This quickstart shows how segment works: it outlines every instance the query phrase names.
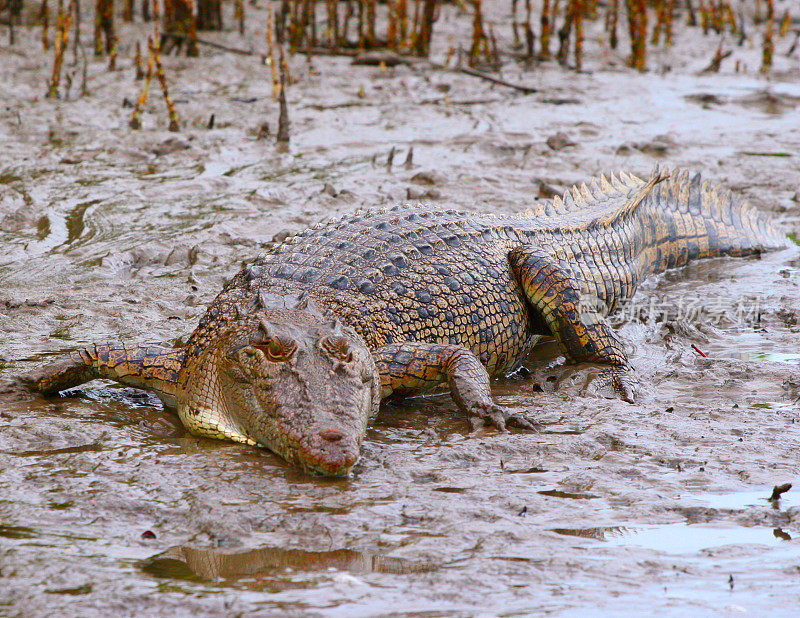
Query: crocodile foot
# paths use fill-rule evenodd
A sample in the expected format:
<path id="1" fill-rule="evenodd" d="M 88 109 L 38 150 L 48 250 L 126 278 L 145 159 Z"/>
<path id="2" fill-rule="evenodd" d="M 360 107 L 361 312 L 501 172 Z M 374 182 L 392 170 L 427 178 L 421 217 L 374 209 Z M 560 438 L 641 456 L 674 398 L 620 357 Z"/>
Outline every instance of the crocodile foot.
<path id="1" fill-rule="evenodd" d="M 590 393 L 610 398 L 619 398 L 629 403 L 634 403 L 638 397 L 640 392 L 640 383 L 629 368 L 613 368 L 602 371 L 592 384 L 589 390 Z"/>
<path id="2" fill-rule="evenodd" d="M 474 432 L 484 426 L 493 426 L 502 431 L 506 430 L 508 426 L 535 431 L 539 430 L 538 424 L 524 416 L 492 402 L 493 403 L 476 405 L 471 407 L 469 419 Z"/>

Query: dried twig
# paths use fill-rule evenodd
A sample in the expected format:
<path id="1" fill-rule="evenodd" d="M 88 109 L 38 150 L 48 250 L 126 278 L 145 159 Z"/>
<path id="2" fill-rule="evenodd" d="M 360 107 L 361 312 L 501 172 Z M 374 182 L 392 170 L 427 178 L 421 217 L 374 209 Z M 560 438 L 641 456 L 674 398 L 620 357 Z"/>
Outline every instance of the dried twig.
<path id="1" fill-rule="evenodd" d="M 42 30 L 41 35 L 41 39 L 44 52 L 45 51 L 49 50 L 49 40 L 48 36 L 49 20 L 49 8 L 46 0 L 42 0 L 42 1 L 39 13 L 39 18 L 41 21 Z"/>
<path id="2" fill-rule="evenodd" d="M 721 62 L 725 59 L 732 55 L 732 50 L 722 52 L 722 48 L 720 44 L 716 51 L 714 56 L 708 66 L 705 67 L 699 74 L 714 73 L 719 72 L 721 66 Z"/>
<path id="3" fill-rule="evenodd" d="M 267 29 L 266 35 L 269 53 L 266 59 L 270 66 L 273 85 L 273 100 L 278 100 L 280 89 L 280 82 L 278 72 L 277 59 L 275 54 L 274 41 L 275 37 L 274 18 L 274 13 L 271 5 L 268 10 Z"/>
<path id="4" fill-rule="evenodd" d="M 136 41 L 135 50 L 134 67 L 135 65 L 135 81 L 140 81 L 144 76 L 144 72 L 142 67 L 141 46 L 139 41 Z"/>
<path id="5" fill-rule="evenodd" d="M 52 74 L 47 94 L 47 98 L 57 98 L 64 53 L 67 47 L 68 41 L 69 31 L 72 21 L 72 11 L 68 9 L 66 12 L 62 9 L 58 14 L 58 18 L 57 29 L 54 48 L 54 61 Z"/>
<path id="6" fill-rule="evenodd" d="M 286 100 L 286 86 L 288 82 L 286 72 L 286 65 L 282 43 L 278 43 L 280 71 L 279 113 L 278 130 L 276 138 L 278 142 L 288 143 L 290 139 L 289 132 L 290 122 L 289 124 L 288 106 Z"/>
<path id="7" fill-rule="evenodd" d="M 203 45 L 224 51 L 240 55 L 251 56 L 265 56 L 266 54 L 249 50 L 245 50 L 231 47 L 210 41 L 197 38 L 194 42 L 200 45 Z M 178 33 L 169 33 L 169 37 L 173 39 L 186 40 L 190 39 L 189 35 Z"/>
<path id="8" fill-rule="evenodd" d="M 772 502 L 776 501 L 780 499 L 782 494 L 788 492 L 792 487 L 792 483 L 787 483 L 783 484 L 774 486 L 772 493 L 768 500 Z"/>
<path id="9" fill-rule="evenodd" d="M 148 45 L 149 50 L 146 69 L 141 93 L 134 107 L 130 122 L 130 127 L 136 130 L 141 129 L 141 114 L 148 97 L 150 84 L 154 69 L 154 57 L 152 51 Z"/>
<path id="10" fill-rule="evenodd" d="M 170 121 L 169 130 L 175 132 L 180 131 L 180 124 L 178 115 L 173 102 L 169 94 L 166 79 L 161 61 L 159 55 L 157 46 L 152 39 L 148 39 L 148 45 L 156 67 L 156 74 L 161 85 L 163 94 L 167 107 Z"/>
<path id="11" fill-rule="evenodd" d="M 539 89 L 519 84 L 512 83 L 469 67 L 449 67 L 433 63 L 429 64 L 434 68 L 463 73 L 499 85 L 513 89 L 527 94 L 538 93 Z"/>

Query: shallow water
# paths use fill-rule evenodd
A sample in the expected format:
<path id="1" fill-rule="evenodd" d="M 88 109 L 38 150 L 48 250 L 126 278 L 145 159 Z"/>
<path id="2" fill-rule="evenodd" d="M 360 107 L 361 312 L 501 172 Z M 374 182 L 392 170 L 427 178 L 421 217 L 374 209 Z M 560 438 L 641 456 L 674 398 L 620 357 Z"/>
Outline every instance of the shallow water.
<path id="1" fill-rule="evenodd" d="M 796 601 L 800 505 L 793 489 L 769 504 L 771 486 L 798 480 L 798 315 L 800 292 L 796 249 L 755 258 L 711 260 L 646 282 L 636 301 L 675 308 L 679 298 L 705 308 L 695 320 L 630 319 L 619 323 L 645 390 L 635 406 L 583 394 L 594 368 L 565 365 L 552 343 L 538 347 L 527 366 L 530 374 L 496 381 L 493 392 L 500 403 L 538 416 L 541 433 L 481 431 L 475 435 L 447 397 L 432 397 L 381 410 L 351 479 L 328 481 L 304 476 L 264 450 L 192 437 L 153 396 L 101 383 L 86 385 L 63 398 L 0 403 L 0 614 L 37 615 L 450 615 L 664 611 L 669 614 L 792 611 Z M 0 378 L 72 349 L 106 339 L 171 344 L 184 340 L 225 279 L 278 235 L 357 208 L 389 205 L 432 190 L 424 200 L 475 211 L 515 212 L 526 208 L 544 185 L 560 190 L 602 172 L 626 169 L 645 176 L 655 163 L 694 168 L 772 211 L 790 233 L 798 234 L 798 99 L 796 58 L 780 57 L 770 78 L 756 77 L 757 49 L 736 48 L 750 72 L 700 75 L 718 41 L 679 34 L 674 50 L 654 53 L 651 74 L 632 74 L 609 54 L 589 56 L 590 73 L 575 74 L 547 64 L 525 72 L 509 65 L 505 77 L 541 88 L 527 97 L 462 75 L 422 68 L 351 67 L 347 58 L 314 58 L 312 75 L 301 57 L 292 61 L 298 81 L 289 91 L 293 138 L 288 150 L 254 137 L 260 123 L 278 119 L 267 73 L 255 58 L 206 53 L 200 60 L 164 59 L 185 128 L 179 136 L 166 132 L 162 102 L 154 92 L 139 132 L 130 132 L 121 100 L 139 94 L 129 66 L 109 75 L 103 61 L 89 61 L 90 98 L 54 102 L 40 98 L 49 66 L 33 31 L 22 34 L 27 58 L 0 47 L 0 85 L 9 95 L 0 117 Z M 561 130 L 577 145 L 553 151 L 545 140 Z M 209 114 L 216 113 L 216 129 L 205 129 Z"/>
<path id="2" fill-rule="evenodd" d="M 668 555 L 695 555 L 709 549 L 728 546 L 739 546 L 752 545 L 785 548 L 789 542 L 793 540 L 791 535 L 779 528 L 774 529 L 742 526 L 718 527 L 680 523 L 632 527 L 615 526 L 581 529 L 553 529 L 557 534 L 604 541 L 608 547 L 637 547 Z M 800 546 L 794 543 L 792 553 L 781 552 L 781 558 L 785 559 L 787 555 L 794 559 L 800 558 Z"/>

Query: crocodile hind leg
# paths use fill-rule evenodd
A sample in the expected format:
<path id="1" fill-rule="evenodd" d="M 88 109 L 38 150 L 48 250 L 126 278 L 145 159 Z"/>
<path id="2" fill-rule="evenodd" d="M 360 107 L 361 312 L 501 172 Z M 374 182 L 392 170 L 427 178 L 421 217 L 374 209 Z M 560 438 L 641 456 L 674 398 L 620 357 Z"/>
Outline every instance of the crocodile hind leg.
<path id="1" fill-rule="evenodd" d="M 523 247 L 510 251 L 508 258 L 529 302 L 540 314 L 555 338 L 562 346 L 570 358 L 576 361 L 611 365 L 611 368 L 602 373 L 596 386 L 601 390 L 611 387 L 624 401 L 633 402 L 637 389 L 637 383 L 628 366 L 628 361 L 624 346 L 605 320 L 598 302 L 589 293 L 589 286 L 581 286 L 581 280 L 567 267 L 560 265 L 547 254 L 534 248 Z"/>
<path id="2" fill-rule="evenodd" d="M 490 381 L 487 371 L 480 361 L 470 350 L 463 346 L 420 342 L 404 342 L 383 346 L 372 353 L 382 381 L 381 397 L 385 398 L 393 393 L 409 394 L 426 391 L 440 384 L 446 383 L 455 402 L 468 416 L 474 428 L 482 421 L 502 430 L 508 425 L 535 430 L 535 425 L 523 416 L 512 412 L 495 403 L 492 399 L 489 385 Z"/>
<path id="3" fill-rule="evenodd" d="M 177 380 L 184 354 L 184 350 L 152 346 L 135 346 L 118 343 L 105 343 L 88 346 L 20 377 L 20 381 L 29 389 L 45 394 L 52 394 L 98 378 L 110 379 L 126 385 L 153 391 L 170 407 L 175 407 L 177 392 Z"/>

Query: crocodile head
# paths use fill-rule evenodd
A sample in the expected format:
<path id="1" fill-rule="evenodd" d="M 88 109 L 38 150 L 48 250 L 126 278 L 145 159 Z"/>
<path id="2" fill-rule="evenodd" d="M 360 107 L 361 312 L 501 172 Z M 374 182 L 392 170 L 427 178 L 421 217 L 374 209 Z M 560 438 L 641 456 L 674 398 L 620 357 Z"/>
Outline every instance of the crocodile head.
<path id="1" fill-rule="evenodd" d="M 370 420 L 377 411 L 380 400 L 380 378 L 369 350 L 358 334 L 338 321 L 300 310 L 266 308 L 235 321 L 204 355 L 202 375 L 210 376 L 215 385 L 192 389 L 200 393 L 216 392 L 220 401 L 217 408 L 240 433 L 308 472 L 330 476 L 346 476 L 359 457 L 360 445 Z"/>

